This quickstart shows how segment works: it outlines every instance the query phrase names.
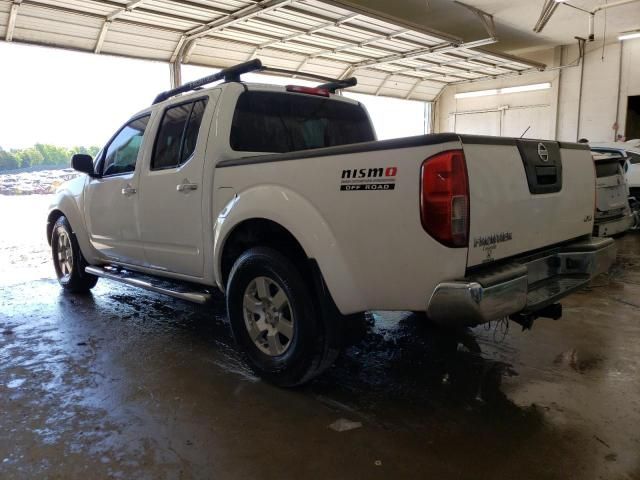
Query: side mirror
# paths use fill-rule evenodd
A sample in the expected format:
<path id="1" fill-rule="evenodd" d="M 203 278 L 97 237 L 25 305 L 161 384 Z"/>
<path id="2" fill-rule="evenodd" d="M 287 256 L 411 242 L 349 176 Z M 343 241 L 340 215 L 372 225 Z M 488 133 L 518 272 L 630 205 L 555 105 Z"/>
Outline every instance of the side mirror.
<path id="1" fill-rule="evenodd" d="M 94 166 L 93 163 L 93 159 L 90 155 L 86 154 L 74 154 L 71 160 L 71 164 L 72 168 L 80 172 L 88 174 L 90 176 L 95 176 Z"/>

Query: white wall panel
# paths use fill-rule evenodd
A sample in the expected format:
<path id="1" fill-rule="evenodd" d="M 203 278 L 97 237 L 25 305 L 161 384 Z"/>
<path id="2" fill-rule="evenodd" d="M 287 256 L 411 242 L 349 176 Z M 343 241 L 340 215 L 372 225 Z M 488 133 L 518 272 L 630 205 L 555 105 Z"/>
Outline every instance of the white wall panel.
<path id="1" fill-rule="evenodd" d="M 502 135 L 519 136 L 529 122 L 533 125 L 527 136 L 556 139 L 562 141 L 576 141 L 580 138 L 586 138 L 592 142 L 611 141 L 615 139 L 614 123 L 618 123 L 620 133 L 624 133 L 628 95 L 640 95 L 640 38 L 606 45 L 603 53 L 602 44 L 593 43 L 587 44 L 581 90 L 581 66 L 489 81 L 463 84 L 447 87 L 440 96 L 436 110 L 435 131 L 451 131 L 455 128 L 452 119 L 454 113 L 478 110 L 490 110 L 508 107 L 504 112 Z M 544 91 L 461 99 L 455 99 L 455 93 L 537 83 L 549 81 L 552 85 L 552 89 Z M 578 48 L 574 45 L 562 47 L 562 57 L 548 49 L 546 56 L 542 54 L 537 59 L 546 62 L 549 66 L 573 63 L 578 57 Z M 544 108 L 534 108 L 529 111 L 515 108 L 536 105 L 550 105 Z M 486 126 L 478 125 L 476 131 L 486 130 Z M 464 129 L 472 129 L 471 125 L 466 124 Z"/>
<path id="2" fill-rule="evenodd" d="M 552 114 L 552 109 L 550 105 L 544 105 L 522 108 L 508 109 L 504 111 L 503 118 L 501 135 L 509 137 L 518 137 L 538 139 L 548 139 L 554 137 L 554 133 L 551 129 L 552 125 L 548 120 Z"/>
<path id="3" fill-rule="evenodd" d="M 501 124 L 501 112 L 497 111 L 493 111 L 491 112 L 486 112 L 462 114 L 456 114 L 454 123 L 455 133 L 500 136 Z"/>

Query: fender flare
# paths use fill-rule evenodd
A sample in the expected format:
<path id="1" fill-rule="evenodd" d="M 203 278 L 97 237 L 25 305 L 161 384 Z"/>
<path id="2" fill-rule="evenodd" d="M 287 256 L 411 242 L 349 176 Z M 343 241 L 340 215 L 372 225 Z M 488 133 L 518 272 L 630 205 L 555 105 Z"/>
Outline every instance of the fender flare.
<path id="1" fill-rule="evenodd" d="M 343 307 L 354 303 L 354 298 L 362 298 L 349 266 L 337 240 L 334 235 L 329 224 L 318 210 L 305 198 L 296 192 L 280 185 L 262 185 L 249 188 L 236 195 L 221 211 L 214 226 L 214 278 L 221 291 L 225 292 L 225 287 L 222 283 L 222 255 L 227 240 L 236 227 L 245 221 L 253 219 L 264 219 L 272 221 L 280 225 L 293 235 L 305 252 L 307 257 L 316 261 L 329 291 L 340 311 L 344 314 Z"/>
<path id="2" fill-rule="evenodd" d="M 94 264 L 99 257 L 98 252 L 94 249 L 90 241 L 83 215 L 76 199 L 69 190 L 63 189 L 58 191 L 48 210 L 47 223 L 51 217 L 51 214 L 55 211 L 60 211 L 67 219 L 77 240 L 82 253 L 89 264 Z M 49 237 L 48 242 L 51 242 Z"/>

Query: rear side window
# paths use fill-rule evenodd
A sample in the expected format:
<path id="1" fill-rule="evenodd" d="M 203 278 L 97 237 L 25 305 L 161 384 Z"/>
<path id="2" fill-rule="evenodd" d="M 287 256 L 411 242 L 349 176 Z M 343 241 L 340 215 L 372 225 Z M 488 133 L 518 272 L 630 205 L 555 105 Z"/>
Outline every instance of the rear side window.
<path id="1" fill-rule="evenodd" d="M 627 155 L 631 164 L 640 164 L 640 154 L 632 152 L 627 151 Z"/>
<path id="2" fill-rule="evenodd" d="M 608 177 L 620 174 L 620 163 L 617 161 L 601 161 L 596 163 L 596 176 L 599 178 Z"/>
<path id="3" fill-rule="evenodd" d="M 159 131 L 156 138 L 151 166 L 151 170 L 156 170 L 176 167 L 187 162 L 193 154 L 196 147 L 198 134 L 206 105 L 205 99 L 170 107 L 164 112 Z"/>
<path id="4" fill-rule="evenodd" d="M 130 122 L 122 128 L 112 140 L 106 148 L 103 165 L 102 176 L 118 175 L 133 172 L 135 168 L 139 151 L 142 144 L 144 133 L 149 120 L 150 116 L 146 115 Z"/>
<path id="5" fill-rule="evenodd" d="M 231 128 L 230 143 L 232 149 L 238 151 L 281 153 L 293 151 L 349 144 L 376 140 L 369 118 L 361 106 L 325 97 L 287 93 L 249 91 L 241 94 L 237 103 Z"/>

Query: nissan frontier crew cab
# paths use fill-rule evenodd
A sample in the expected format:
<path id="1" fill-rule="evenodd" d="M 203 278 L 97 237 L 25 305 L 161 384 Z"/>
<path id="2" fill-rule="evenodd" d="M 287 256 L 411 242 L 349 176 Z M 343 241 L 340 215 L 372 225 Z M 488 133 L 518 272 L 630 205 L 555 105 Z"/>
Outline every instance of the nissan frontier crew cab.
<path id="1" fill-rule="evenodd" d="M 72 167 L 86 174 L 61 186 L 48 213 L 47 231 L 59 284 L 71 293 L 90 290 L 101 276 L 194 302 L 206 303 L 216 289 L 225 293 L 231 328 L 251 367 L 261 376 L 283 387 L 304 383 L 328 367 L 344 344 L 345 330 L 368 310 L 424 311 L 430 320 L 449 327 L 472 326 L 507 317 L 528 328 L 536 317 L 560 317 L 559 300 L 611 266 L 616 253 L 612 239 L 592 239 L 596 181 L 588 146 L 561 142 L 446 134 L 377 141 L 367 110 L 358 102 L 335 93 L 356 81 L 328 81 L 316 88 L 242 83 L 240 74 L 262 69 L 260 61 L 252 61 L 159 95 L 152 106 L 136 114 L 119 129 L 94 160 L 86 155 L 73 156 Z M 200 87 L 217 80 L 224 81 L 204 90 Z"/>

